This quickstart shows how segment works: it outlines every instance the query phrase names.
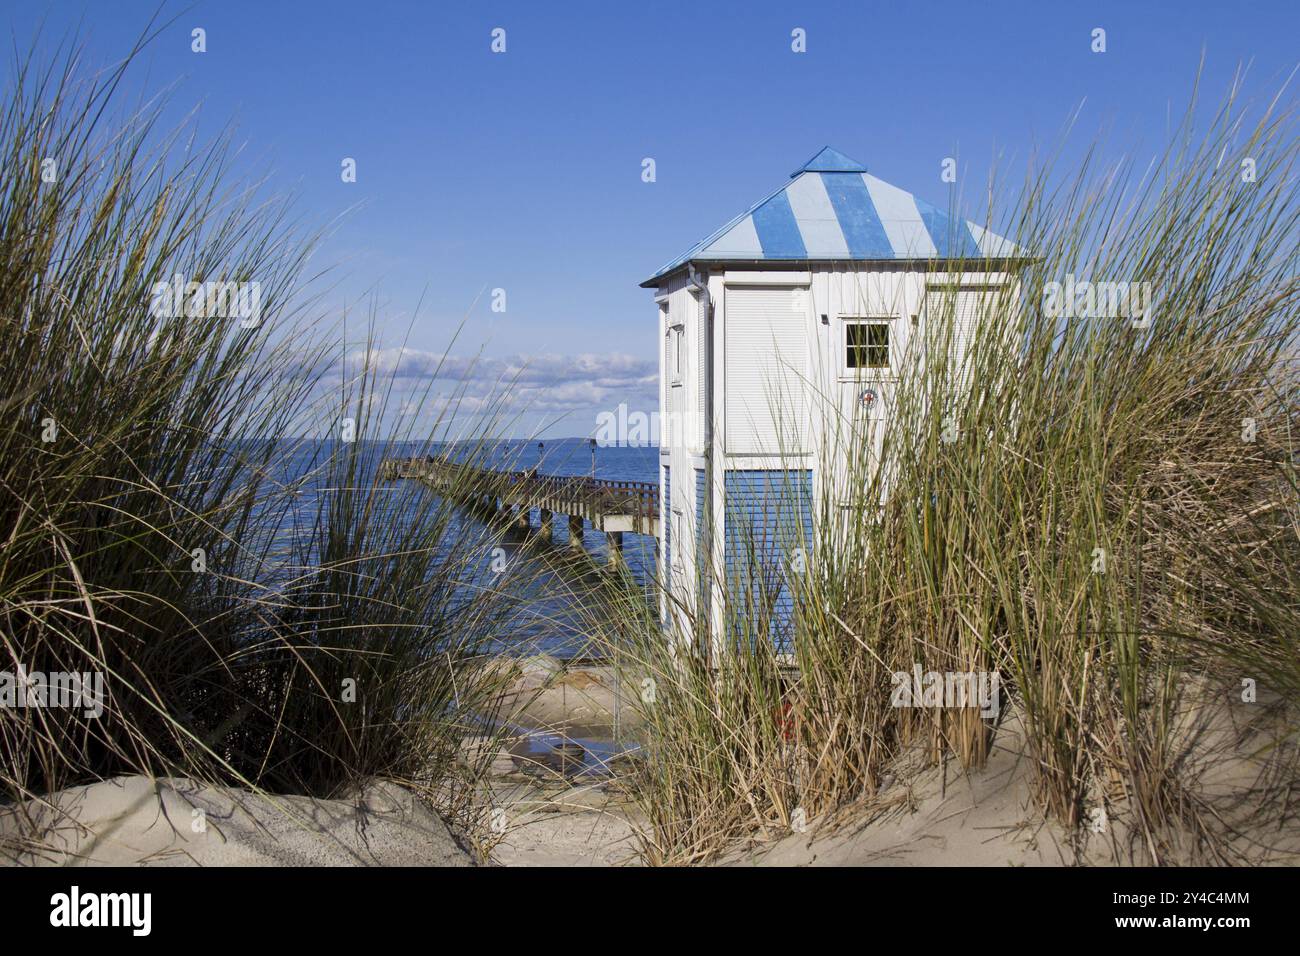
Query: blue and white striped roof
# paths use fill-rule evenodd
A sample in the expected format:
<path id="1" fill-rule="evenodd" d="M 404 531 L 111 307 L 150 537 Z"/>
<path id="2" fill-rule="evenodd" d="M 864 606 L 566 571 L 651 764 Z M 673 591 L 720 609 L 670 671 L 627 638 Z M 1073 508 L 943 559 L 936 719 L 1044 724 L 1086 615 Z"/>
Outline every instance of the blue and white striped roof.
<path id="1" fill-rule="evenodd" d="M 926 260 L 950 258 L 1007 258 L 1018 254 L 1015 244 L 967 220 L 954 221 L 947 213 L 867 173 L 864 166 L 828 146 L 791 175 L 791 181 L 657 271 L 644 285 L 648 286 L 688 262 L 706 260 L 840 261 L 861 260 Z"/>

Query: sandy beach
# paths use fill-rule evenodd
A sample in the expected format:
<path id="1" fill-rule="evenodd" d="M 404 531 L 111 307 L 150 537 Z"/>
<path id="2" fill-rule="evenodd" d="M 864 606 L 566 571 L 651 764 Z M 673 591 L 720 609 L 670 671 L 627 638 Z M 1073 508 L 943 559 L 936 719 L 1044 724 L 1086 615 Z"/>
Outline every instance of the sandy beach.
<path id="1" fill-rule="evenodd" d="M 117 778 L 0 809 L 0 854 L 8 864 L 47 866 L 137 865 L 142 866 L 642 866 L 642 849 L 651 835 L 620 764 L 552 756 L 557 745 L 610 743 L 617 678 L 609 666 L 567 666 L 544 655 L 501 665 L 511 668 L 507 715 L 515 731 L 504 737 L 466 738 L 465 759 L 485 766 L 477 802 L 482 823 L 473 834 L 450 824 L 414 793 L 392 782 L 372 781 L 341 800 L 261 795 L 179 779 Z M 963 774 L 951 760 L 929 767 L 916 752 L 898 760 L 879 795 L 827 818 L 803 821 L 799 831 L 762 833 L 736 843 L 710 862 L 725 866 L 1101 866 L 1210 862 L 1191 833 L 1155 854 L 1139 840 L 1121 793 L 1097 799 L 1105 811 L 1074 832 L 1046 819 L 1035 805 L 1025 736 L 1014 716 L 1000 726 L 986 767 Z M 1287 734 L 1285 722 L 1219 694 L 1216 705 L 1186 719 L 1183 740 L 1208 814 L 1221 823 L 1234 862 L 1292 865 L 1300 856 L 1300 828 L 1259 816 L 1249 799 L 1253 784 L 1266 776 L 1277 733 Z"/>

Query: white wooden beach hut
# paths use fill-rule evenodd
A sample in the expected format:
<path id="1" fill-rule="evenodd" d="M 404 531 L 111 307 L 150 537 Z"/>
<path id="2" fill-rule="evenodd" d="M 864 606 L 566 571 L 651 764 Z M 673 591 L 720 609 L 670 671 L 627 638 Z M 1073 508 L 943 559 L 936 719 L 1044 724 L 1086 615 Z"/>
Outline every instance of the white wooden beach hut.
<path id="1" fill-rule="evenodd" d="M 1014 278 L 1015 246 L 981 226 L 952 216 L 871 175 L 865 166 L 828 147 L 794 172 L 778 189 L 656 272 L 641 285 L 655 291 L 660 335 L 661 570 L 670 585 L 663 610 L 666 626 L 702 619 L 715 643 L 723 633 L 725 601 L 745 600 L 755 578 L 770 581 L 773 640 L 786 640 L 791 600 L 779 581 L 792 540 L 810 541 L 820 496 L 833 493 L 835 462 L 823 454 L 828 415 L 888 415 L 888 397 L 910 338 L 940 313 L 926 306 L 944 296 L 946 319 L 953 322 L 953 349 L 964 350 L 962 330 L 990 294 Z"/>

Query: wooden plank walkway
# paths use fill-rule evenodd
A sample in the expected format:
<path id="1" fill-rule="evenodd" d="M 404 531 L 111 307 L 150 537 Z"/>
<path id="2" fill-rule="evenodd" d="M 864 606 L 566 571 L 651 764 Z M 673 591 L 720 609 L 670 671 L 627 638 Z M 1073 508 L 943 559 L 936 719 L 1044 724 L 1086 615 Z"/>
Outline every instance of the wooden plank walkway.
<path id="1" fill-rule="evenodd" d="M 611 561 L 620 559 L 623 533 L 628 532 L 657 537 L 659 533 L 659 486 L 650 482 L 606 480 L 580 476 L 549 476 L 530 471 L 507 471 L 484 468 L 440 458 L 385 459 L 379 472 L 384 480 L 410 479 L 422 481 L 436 493 L 495 510 L 514 509 L 520 528 L 531 527 L 531 510 L 539 511 L 538 531 L 544 539 L 551 539 L 553 515 L 568 515 L 570 546 L 581 547 L 584 521 L 607 535 Z"/>

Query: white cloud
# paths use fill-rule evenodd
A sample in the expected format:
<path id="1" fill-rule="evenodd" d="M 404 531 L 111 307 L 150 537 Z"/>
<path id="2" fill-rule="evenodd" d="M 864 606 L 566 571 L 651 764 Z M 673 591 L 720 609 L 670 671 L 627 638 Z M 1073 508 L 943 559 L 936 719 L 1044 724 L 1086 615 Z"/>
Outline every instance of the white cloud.
<path id="1" fill-rule="evenodd" d="M 462 410 L 471 413 L 495 408 L 502 401 L 516 411 L 554 413 L 616 407 L 621 401 L 648 411 L 657 406 L 657 361 L 621 353 L 541 354 L 532 356 L 470 357 L 405 348 L 369 349 L 369 364 L 382 381 L 391 378 L 397 392 L 421 392 L 432 384 L 431 395 L 463 395 Z M 357 374 L 368 357 L 366 349 L 349 354 L 346 367 L 349 375 Z"/>

